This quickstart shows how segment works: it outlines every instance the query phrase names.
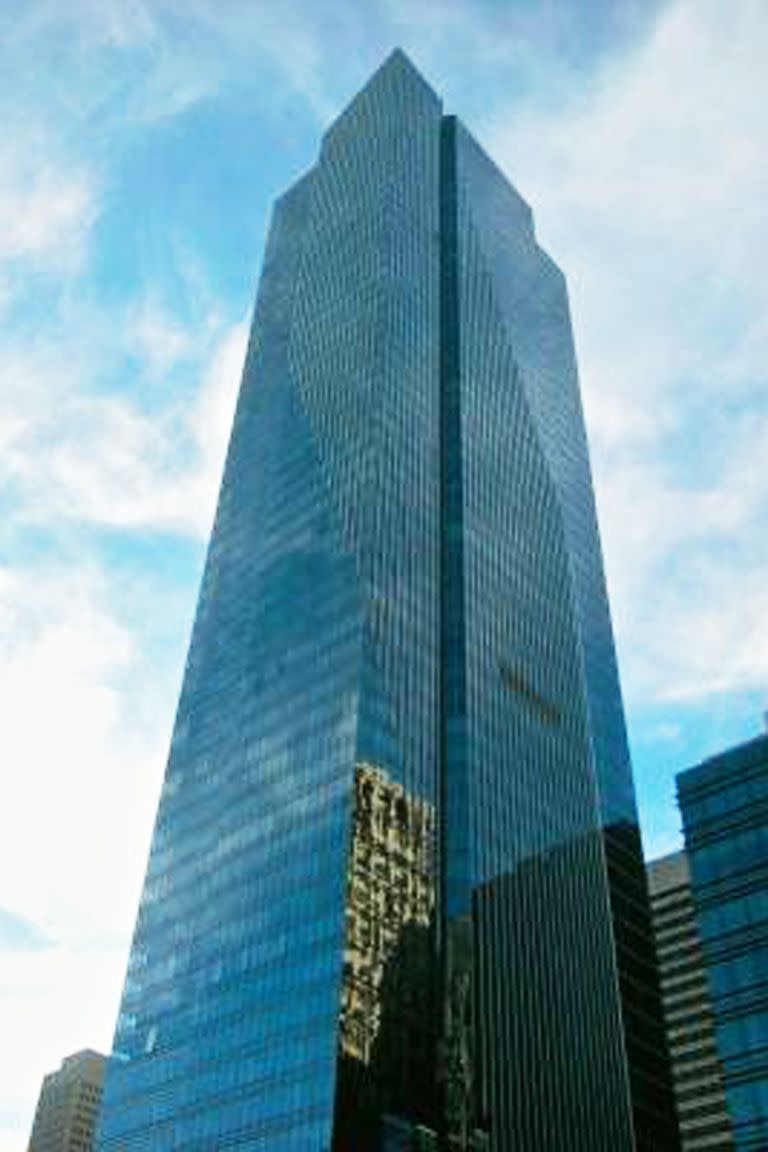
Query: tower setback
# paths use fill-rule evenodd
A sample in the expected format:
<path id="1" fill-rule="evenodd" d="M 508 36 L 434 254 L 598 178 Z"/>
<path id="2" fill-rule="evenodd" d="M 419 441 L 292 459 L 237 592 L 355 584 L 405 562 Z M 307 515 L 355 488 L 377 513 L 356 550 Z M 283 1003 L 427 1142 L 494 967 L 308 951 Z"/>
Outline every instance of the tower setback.
<path id="1" fill-rule="evenodd" d="M 210 1152 L 211 1148 L 306 1152 L 374 1152 L 422 1148 L 503 1152 L 665 1152 L 677 1146 L 644 872 L 564 280 L 536 242 L 530 209 L 399 50 L 328 129 L 317 164 L 275 206 L 214 529 L 211 538 L 105 1092 L 100 1152 Z"/>

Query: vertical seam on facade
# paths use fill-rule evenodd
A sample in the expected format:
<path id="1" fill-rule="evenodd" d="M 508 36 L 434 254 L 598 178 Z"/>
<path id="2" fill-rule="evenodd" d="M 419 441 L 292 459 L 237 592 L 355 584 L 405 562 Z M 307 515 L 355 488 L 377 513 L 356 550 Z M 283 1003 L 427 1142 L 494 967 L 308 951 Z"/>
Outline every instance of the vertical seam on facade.
<path id="1" fill-rule="evenodd" d="M 459 605 L 463 589 L 461 524 L 462 496 L 459 374 L 460 370 L 457 231 L 456 150 L 455 117 L 444 116 L 441 123 L 440 147 L 439 230 L 440 300 L 439 366 L 440 372 L 440 638 L 440 772 L 439 789 L 440 811 L 440 888 L 443 940 L 449 893 L 448 860 L 449 746 L 449 719 L 456 711 L 456 672 L 463 658 L 463 618 L 460 625 L 452 614 Z"/>

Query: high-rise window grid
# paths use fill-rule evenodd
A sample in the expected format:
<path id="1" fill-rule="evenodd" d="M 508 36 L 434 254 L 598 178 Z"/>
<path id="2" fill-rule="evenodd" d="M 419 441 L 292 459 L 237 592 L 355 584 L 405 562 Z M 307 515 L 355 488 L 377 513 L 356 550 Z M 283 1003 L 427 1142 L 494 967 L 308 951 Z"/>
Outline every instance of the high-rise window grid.
<path id="1" fill-rule="evenodd" d="M 100 1152 L 210 1152 L 211 1147 L 286 1152 L 372 1152 L 444 1139 L 454 1148 L 554 1152 L 663 1152 L 675 1148 L 637 824 L 564 283 L 535 240 L 530 210 L 400 52 L 396 52 L 326 133 L 318 162 L 275 206 L 230 446 L 201 591 L 107 1082 Z"/>

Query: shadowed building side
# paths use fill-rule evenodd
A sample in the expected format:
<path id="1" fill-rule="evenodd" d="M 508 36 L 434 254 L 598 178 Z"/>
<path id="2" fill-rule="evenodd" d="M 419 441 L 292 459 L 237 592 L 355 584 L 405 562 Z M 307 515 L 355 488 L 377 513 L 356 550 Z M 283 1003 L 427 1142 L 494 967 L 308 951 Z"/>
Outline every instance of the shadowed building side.
<path id="1" fill-rule="evenodd" d="M 531 547 L 523 543 L 523 534 L 555 537 L 567 558 L 568 578 L 549 599 L 550 608 L 566 612 L 576 639 L 579 669 L 564 696 L 572 710 L 580 697 L 586 710 L 586 743 L 577 754 L 583 770 L 592 775 L 603 845 L 627 1063 L 636 1137 L 641 1152 L 677 1147 L 677 1134 L 640 832 L 605 581 L 565 280 L 560 270 L 536 242 L 531 209 L 465 129 L 457 125 L 457 164 L 467 261 L 472 258 L 474 285 L 483 284 L 487 299 L 481 331 L 484 345 L 468 357 L 467 380 L 504 371 L 522 396 L 517 404 L 525 414 L 526 454 L 517 448 L 518 424 L 508 425 L 499 404 L 509 403 L 513 388 L 502 389 L 497 381 L 485 386 L 494 399 L 482 404 L 467 400 L 467 419 L 485 420 L 483 468 L 496 474 L 488 484 L 480 515 L 486 517 L 522 492 L 524 511 L 497 528 L 495 554 L 506 543 L 516 575 L 514 587 L 528 586 L 530 596 L 539 592 L 536 568 L 520 578 Z M 510 669 L 518 700 L 532 703 L 531 690 L 548 707 L 547 694 L 537 690 L 537 677 L 554 677 L 569 661 L 537 625 L 530 625 L 522 641 L 523 663 Z M 477 311 L 478 291 L 467 287 L 463 307 Z M 546 473 L 547 499 L 534 495 L 543 483 L 534 476 Z M 497 597 L 502 618 L 507 594 L 504 586 Z M 478 331 L 477 324 L 462 319 L 461 330 Z M 535 759 L 535 737 L 526 746 Z M 494 484 L 503 485 L 503 498 L 496 495 Z M 545 574 L 549 560 L 546 556 L 539 570 Z M 525 673 L 526 659 L 535 671 Z M 501 657 L 508 669 L 514 661 Z"/>

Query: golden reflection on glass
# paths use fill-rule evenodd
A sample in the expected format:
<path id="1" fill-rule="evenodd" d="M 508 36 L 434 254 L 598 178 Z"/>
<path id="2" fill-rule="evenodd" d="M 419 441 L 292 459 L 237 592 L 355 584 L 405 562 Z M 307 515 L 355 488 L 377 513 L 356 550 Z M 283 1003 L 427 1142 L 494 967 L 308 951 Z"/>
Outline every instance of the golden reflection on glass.
<path id="1" fill-rule="evenodd" d="M 347 926 L 341 1013 L 340 1046 L 343 1053 L 363 1063 L 370 1064 L 382 1022 L 382 993 L 387 965 L 401 946 L 404 931 L 408 925 L 429 928 L 434 908 L 433 852 L 435 821 L 434 806 L 421 799 L 409 796 L 402 785 L 392 780 L 385 770 L 363 762 L 356 767 L 353 823 L 348 872 Z"/>
<path id="2" fill-rule="evenodd" d="M 370 1149 L 430 1148 L 435 1126 L 435 1062 L 437 974 L 434 949 L 436 816 L 434 805 L 411 794 L 382 767 L 361 761 L 355 770 L 354 803 L 348 862 L 345 950 L 340 1014 L 334 1152 L 359 1152 Z"/>

